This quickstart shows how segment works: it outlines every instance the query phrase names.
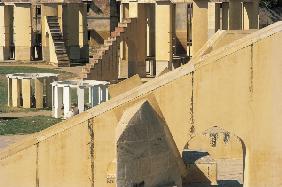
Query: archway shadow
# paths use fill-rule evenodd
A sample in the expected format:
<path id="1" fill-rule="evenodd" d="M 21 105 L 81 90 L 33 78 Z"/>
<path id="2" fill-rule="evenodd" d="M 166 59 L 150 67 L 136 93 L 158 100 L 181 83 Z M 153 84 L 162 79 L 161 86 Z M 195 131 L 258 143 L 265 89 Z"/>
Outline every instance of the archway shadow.
<path id="1" fill-rule="evenodd" d="M 246 146 L 244 142 L 241 138 L 236 135 L 216 126 L 209 129 L 198 135 L 192 135 L 190 140 L 186 144 L 182 153 L 182 157 L 186 166 L 193 165 L 192 169 L 187 166 L 188 174 L 190 169 L 190 175 L 196 175 L 196 181 L 193 177 L 191 181 L 191 176 L 185 179 L 183 186 L 196 187 L 214 186 L 231 187 L 243 187 L 245 179 L 246 159 Z M 203 169 L 202 165 L 200 169 L 198 166 L 200 164 L 196 164 L 197 161 L 202 160 L 207 156 L 213 159 L 209 152 L 201 148 L 202 144 L 199 149 L 193 150 L 189 150 L 191 141 L 198 136 L 205 135 L 210 138 L 214 138 L 214 133 L 221 133 L 226 132 L 230 136 L 235 137 L 240 144 L 237 144 L 239 147 L 242 146 L 241 155 L 242 160 L 237 158 L 238 157 L 233 157 L 236 161 L 232 163 L 228 163 L 233 159 L 222 160 L 218 160 L 218 158 L 215 160 L 216 164 L 216 178 L 217 184 L 211 184 L 210 177 L 207 177 L 207 173 L 205 169 Z M 240 173 L 241 179 L 237 178 L 233 176 L 229 176 L 228 177 L 229 173 L 226 178 L 218 177 L 218 169 L 222 169 L 222 166 L 229 166 L 233 167 L 232 164 L 240 164 L 240 160 L 241 160 L 241 166 L 242 168 Z M 208 166 L 211 162 L 207 158 L 207 162 L 201 161 Z M 220 168 L 218 168 L 218 163 L 221 163 Z M 233 155 L 229 155 L 231 159 Z M 219 141 L 219 139 L 214 141 Z M 211 132 L 211 134 L 208 133 Z"/>

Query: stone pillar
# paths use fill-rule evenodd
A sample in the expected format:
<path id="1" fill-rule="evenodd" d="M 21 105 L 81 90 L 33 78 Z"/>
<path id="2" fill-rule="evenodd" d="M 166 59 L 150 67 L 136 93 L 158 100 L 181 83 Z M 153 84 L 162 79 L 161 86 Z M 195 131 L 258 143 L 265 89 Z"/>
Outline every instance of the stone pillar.
<path id="1" fill-rule="evenodd" d="M 50 108 L 52 107 L 52 87 L 51 83 L 57 80 L 57 78 L 55 77 L 50 77 L 46 79 L 46 101 L 47 107 L 51 107 Z"/>
<path id="2" fill-rule="evenodd" d="M 237 0 L 230 0 L 229 7 L 229 29 L 232 30 L 242 30 L 242 5 L 241 1 Z"/>
<path id="3" fill-rule="evenodd" d="M 146 39 L 147 35 L 146 28 L 147 30 L 146 23 L 146 4 L 142 3 L 138 3 L 137 10 L 137 17 L 138 15 L 136 22 L 136 30 L 135 34 L 136 36 L 134 42 L 135 42 L 136 50 L 135 57 L 136 57 L 133 74 L 129 75 L 132 76 L 136 74 L 139 74 L 140 77 L 146 77 L 146 46 Z"/>
<path id="4" fill-rule="evenodd" d="M 124 37 L 122 41 L 120 43 L 120 51 L 119 68 L 119 73 L 118 77 L 121 78 L 128 78 L 128 50 L 129 52 L 128 46 L 128 42 L 127 38 Z"/>
<path id="5" fill-rule="evenodd" d="M 15 107 L 19 107 L 20 105 L 20 101 L 21 85 L 20 87 L 21 81 L 18 79 L 14 79 L 13 77 L 12 82 L 12 106 Z"/>
<path id="6" fill-rule="evenodd" d="M 139 3 L 137 1 L 135 2 L 129 2 L 129 18 L 138 18 L 138 10 L 139 12 L 138 7 Z"/>
<path id="7" fill-rule="evenodd" d="M 207 42 L 208 38 L 208 1 L 200 0 L 198 1 L 194 1 L 193 4 L 193 12 L 192 31 L 192 56 Z"/>
<path id="8" fill-rule="evenodd" d="M 54 86 L 53 89 L 53 96 L 54 104 L 53 108 L 54 112 L 54 117 L 56 118 L 60 118 L 62 115 L 62 111 L 63 95 L 63 89 L 62 87 Z"/>
<path id="9" fill-rule="evenodd" d="M 183 55 L 187 54 L 187 14 L 187 3 L 177 3 L 175 6 L 175 35 L 176 39 L 175 43 L 176 45 L 175 47 L 176 55 Z"/>
<path id="10" fill-rule="evenodd" d="M 127 38 L 128 37 L 124 36 L 122 38 L 121 36 L 120 45 L 119 43 L 120 48 L 119 53 L 119 65 L 118 70 L 119 68 L 118 74 L 118 78 L 128 78 L 128 48 Z M 120 8 L 120 22 L 123 22 L 124 19 L 129 17 L 129 4 L 127 3 L 121 3 Z M 131 26 L 127 27 L 127 33 L 129 33 L 129 30 Z"/>
<path id="11" fill-rule="evenodd" d="M 35 80 L 35 96 L 36 104 L 36 108 L 39 109 L 43 108 L 43 99 L 44 83 L 44 79 L 42 78 L 38 78 L 36 79 Z"/>
<path id="12" fill-rule="evenodd" d="M 155 56 L 155 5 L 153 4 L 148 4 L 146 5 L 147 23 L 147 56 Z"/>
<path id="13" fill-rule="evenodd" d="M 243 30 L 256 29 L 258 29 L 258 2 L 254 1 L 255 2 L 242 2 L 243 9 L 242 16 L 242 22 Z"/>
<path id="14" fill-rule="evenodd" d="M 92 104 L 93 102 L 93 94 L 92 87 L 89 87 L 88 90 L 88 103 L 90 103 L 93 108 Z"/>
<path id="15" fill-rule="evenodd" d="M 63 97 L 64 113 L 65 118 L 71 109 L 71 88 L 68 86 L 64 86 L 63 91 Z"/>
<path id="16" fill-rule="evenodd" d="M 172 69 L 172 14 L 172 9 L 171 2 L 169 1 L 158 1 L 156 4 L 156 12 L 155 10 L 156 24 L 155 28 L 156 36 L 156 73 L 157 75 L 161 72 L 166 68 Z"/>
<path id="17" fill-rule="evenodd" d="M 8 106 L 11 107 L 12 105 L 12 92 L 13 94 L 12 85 L 12 79 L 11 78 L 7 78 L 8 82 Z"/>
<path id="18" fill-rule="evenodd" d="M 109 95 L 109 91 L 108 86 L 105 86 L 105 92 L 106 96 L 104 97 L 106 97 L 106 101 L 108 101 L 110 99 Z"/>
<path id="19" fill-rule="evenodd" d="M 87 27 L 87 4 L 85 3 L 80 3 L 79 8 L 79 38 L 80 54 L 80 58 L 83 59 L 87 59 L 88 61 L 89 56 L 88 43 L 88 39 L 87 34 L 88 36 Z"/>
<path id="20" fill-rule="evenodd" d="M 208 38 L 211 38 L 220 28 L 220 3 L 210 2 L 208 2 Z"/>
<path id="21" fill-rule="evenodd" d="M 10 48 L 12 36 L 12 23 L 13 11 L 13 7 L 11 6 L 4 5 L 0 5 L 0 46 L 0 61 L 8 60 L 11 56 L 10 55 Z"/>
<path id="22" fill-rule="evenodd" d="M 31 59 L 32 36 L 31 15 L 31 6 L 30 4 L 20 3 L 19 4 L 15 4 L 14 9 L 14 33 L 15 53 L 15 60 L 28 61 L 32 60 Z"/>
<path id="23" fill-rule="evenodd" d="M 99 85 L 96 85 L 90 89 L 92 89 L 92 97 L 91 106 L 93 107 L 99 104 L 100 104 L 100 90 Z"/>
<path id="24" fill-rule="evenodd" d="M 114 79 L 118 79 L 118 63 L 119 65 L 118 61 L 119 63 L 118 56 L 118 47 L 120 39 L 113 41 L 112 50 L 112 66 L 113 64 L 112 69 L 113 67 L 112 71 L 112 75 L 114 76 Z"/>
<path id="25" fill-rule="evenodd" d="M 58 20 L 61 31 L 63 31 L 63 4 L 57 4 L 56 3 L 57 7 Z"/>
<path id="26" fill-rule="evenodd" d="M 105 85 L 101 85 L 100 88 L 100 103 L 103 102 L 107 101 L 108 99 L 108 89 Z"/>
<path id="27" fill-rule="evenodd" d="M 222 5 L 222 30 L 229 30 L 229 2 L 223 2 Z"/>
<path id="28" fill-rule="evenodd" d="M 85 104 L 84 99 L 84 87 L 78 87 L 77 90 L 78 103 L 78 107 L 79 113 L 83 112 L 84 110 L 84 102 Z"/>
<path id="29" fill-rule="evenodd" d="M 23 104 L 23 108 L 31 108 L 31 79 L 23 79 L 22 82 L 22 92 Z"/>
<path id="30" fill-rule="evenodd" d="M 79 36 L 79 6 L 75 3 L 67 3 L 63 8 L 63 32 L 66 46 L 69 56 L 71 60 L 79 60 L 80 58 Z"/>

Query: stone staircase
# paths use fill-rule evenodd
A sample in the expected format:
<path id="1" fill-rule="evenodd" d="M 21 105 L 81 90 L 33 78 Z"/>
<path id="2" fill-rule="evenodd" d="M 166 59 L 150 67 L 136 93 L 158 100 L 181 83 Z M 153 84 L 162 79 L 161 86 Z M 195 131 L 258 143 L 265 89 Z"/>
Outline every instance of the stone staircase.
<path id="1" fill-rule="evenodd" d="M 69 67 L 70 65 L 70 60 L 68 56 L 64 41 L 63 34 L 60 27 L 58 20 L 58 17 L 54 16 L 47 16 L 47 21 L 50 31 L 54 43 L 55 51 L 58 63 L 57 64 L 53 64 L 59 67 Z"/>
<path id="2" fill-rule="evenodd" d="M 120 42 L 122 38 L 126 36 L 127 31 L 130 30 L 130 26 L 133 20 L 134 19 L 125 19 L 121 22 L 120 22 L 113 32 L 111 33 L 111 37 L 105 40 L 103 45 L 96 49 L 90 52 L 90 56 L 89 63 L 85 65 L 82 69 L 81 79 L 107 80 L 117 80 L 118 78 L 118 74 L 119 56 L 118 52 Z"/>

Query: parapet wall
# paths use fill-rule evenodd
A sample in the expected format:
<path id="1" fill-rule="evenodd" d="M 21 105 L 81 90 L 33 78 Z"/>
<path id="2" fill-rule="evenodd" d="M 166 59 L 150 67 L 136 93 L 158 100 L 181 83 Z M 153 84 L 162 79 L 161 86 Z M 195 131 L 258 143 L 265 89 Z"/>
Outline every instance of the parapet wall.
<path id="1" fill-rule="evenodd" d="M 281 52 L 282 34 L 282 21 L 216 50 L 204 56 L 196 62 L 194 61 L 182 67 L 157 78 L 116 97 L 111 100 L 77 116 L 54 126 L 16 145 L 11 146 L 0 153 L 0 186 L 30 186 L 58 187 L 71 186 L 98 186 L 109 187 L 116 186 L 107 180 L 107 171 L 115 157 L 115 130 L 124 110 L 141 100 L 146 99 L 160 110 L 167 124 L 179 151 L 182 152 L 190 137 L 191 127 L 197 132 L 202 132 L 214 126 L 219 126 L 241 138 L 246 147 L 244 181 L 245 186 L 280 186 L 282 168 L 276 163 L 281 163 L 282 148 L 279 143 L 281 139 L 282 102 L 281 98 L 282 88 L 281 84 L 282 74 Z"/>

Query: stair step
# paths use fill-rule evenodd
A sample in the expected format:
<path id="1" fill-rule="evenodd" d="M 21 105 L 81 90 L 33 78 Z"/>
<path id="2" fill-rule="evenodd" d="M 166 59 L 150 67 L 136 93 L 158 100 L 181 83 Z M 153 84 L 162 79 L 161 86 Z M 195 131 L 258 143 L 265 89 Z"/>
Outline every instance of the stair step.
<path id="1" fill-rule="evenodd" d="M 47 21 L 51 34 L 51 36 L 54 42 L 56 56 L 57 56 L 58 63 L 57 66 L 60 67 L 68 67 L 70 66 L 70 62 L 64 43 L 63 36 L 60 26 L 58 22 L 58 17 L 54 16 L 49 16 L 47 17 Z"/>
<path id="2" fill-rule="evenodd" d="M 53 34 L 56 35 L 57 34 L 58 36 L 58 34 L 61 35 L 62 35 L 62 32 L 58 31 L 54 31 L 50 33 L 53 35 Z"/>
<path id="3" fill-rule="evenodd" d="M 118 23 L 118 27 L 126 27 L 124 28 L 128 27 L 128 24 L 127 23 Z"/>
<path id="4" fill-rule="evenodd" d="M 58 44 L 64 44 L 64 43 L 61 39 L 60 41 L 56 41 L 53 43 Z"/>
<path id="5" fill-rule="evenodd" d="M 48 22 L 50 26 L 57 25 L 55 26 L 59 25 L 59 22 L 58 21 L 51 21 L 53 22 Z"/>
<path id="6" fill-rule="evenodd" d="M 61 33 L 61 29 L 57 28 L 50 28 L 50 32 L 57 33 Z"/>
<path id="7" fill-rule="evenodd" d="M 66 54 L 59 54 L 58 53 L 57 58 L 64 59 L 68 58 L 68 55 Z"/>
<path id="8" fill-rule="evenodd" d="M 62 36 L 58 37 L 59 36 L 53 36 L 54 41 L 59 42 L 63 42 L 63 37 Z"/>
<path id="9" fill-rule="evenodd" d="M 65 46 L 63 45 L 57 45 L 55 44 L 56 51 L 57 50 L 66 50 Z"/>
<path id="10" fill-rule="evenodd" d="M 57 56 L 67 54 L 65 51 L 56 51 L 56 54 Z"/>
<path id="11" fill-rule="evenodd" d="M 95 73 L 95 68 L 97 69 L 98 66 L 96 65 L 101 65 L 101 63 L 105 63 L 108 61 L 105 61 L 107 54 L 108 53 L 112 53 L 113 49 L 113 47 L 117 45 L 117 42 L 119 42 L 121 35 L 122 37 L 127 30 L 127 29 L 130 25 L 129 24 L 135 20 L 129 19 L 125 19 L 120 23 L 118 24 L 118 28 L 117 26 L 113 32 L 112 31 L 110 37 L 105 40 L 103 45 L 98 48 L 91 49 L 89 50 L 90 54 L 89 63 L 85 65 L 82 69 L 81 78 L 83 79 L 87 79 L 93 76 L 94 71 Z"/>
<path id="12" fill-rule="evenodd" d="M 59 51 L 66 51 L 66 48 L 63 46 L 55 46 L 56 50 Z"/>
<path id="13" fill-rule="evenodd" d="M 131 19 L 129 18 L 124 18 L 122 22 L 120 23 L 128 23 L 126 24 L 131 23 Z"/>
<path id="14" fill-rule="evenodd" d="M 116 27 L 115 30 L 117 32 L 125 32 L 125 28 L 121 27 Z"/>

